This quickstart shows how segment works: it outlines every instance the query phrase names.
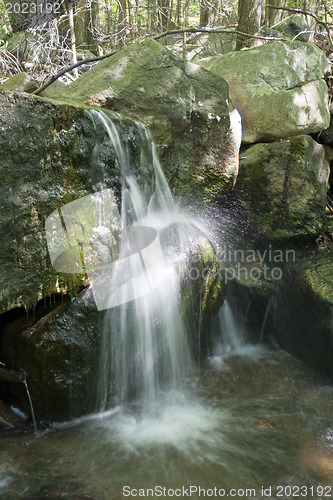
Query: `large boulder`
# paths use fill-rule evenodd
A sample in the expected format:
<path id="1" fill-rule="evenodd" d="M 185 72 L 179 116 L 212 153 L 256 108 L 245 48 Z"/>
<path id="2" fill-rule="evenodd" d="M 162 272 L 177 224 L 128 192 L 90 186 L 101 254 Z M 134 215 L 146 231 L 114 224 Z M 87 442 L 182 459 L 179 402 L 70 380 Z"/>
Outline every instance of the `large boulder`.
<path id="1" fill-rule="evenodd" d="M 241 159 L 239 177 L 236 188 L 236 192 L 242 203 L 248 207 L 258 227 L 267 237 L 275 239 L 290 239 L 313 238 L 323 231 L 329 168 L 326 160 L 323 146 L 319 145 L 309 136 L 299 136 L 291 139 L 272 143 L 259 143 L 247 149 Z"/>
<path id="2" fill-rule="evenodd" d="M 85 191 L 84 175 L 80 168 L 80 163 L 84 163 L 84 153 L 80 153 L 80 128 L 82 133 L 88 122 L 82 109 L 56 105 L 39 98 L 25 94 L 0 92 L 0 141 L 1 145 L 0 168 L 0 177 L 3 187 L 0 197 L 1 212 L 0 219 L 2 239 L 0 253 L 0 313 L 15 307 L 23 306 L 28 309 L 34 306 L 41 298 L 66 289 L 66 280 L 59 279 L 50 265 L 44 232 L 45 218 L 60 205 L 70 201 Z M 93 143 L 89 144 L 90 137 L 86 136 L 86 151 L 93 148 Z M 74 131 L 75 123 L 77 127 L 77 136 Z"/>
<path id="3" fill-rule="evenodd" d="M 238 173 L 238 154 L 241 136 L 241 127 L 239 115 L 230 102 L 227 83 L 220 77 L 209 72 L 197 65 L 180 59 L 159 43 L 150 39 L 145 39 L 122 49 L 113 56 L 102 61 L 94 68 L 60 92 L 50 86 L 42 95 L 58 99 L 82 102 L 86 104 L 102 106 L 131 116 L 148 125 L 159 150 L 166 175 L 177 192 L 183 196 L 188 192 L 196 191 L 205 199 L 210 199 L 225 187 L 233 186 Z"/>
<path id="4" fill-rule="evenodd" d="M 330 71 L 328 62 L 324 52 L 315 46 L 297 41 L 287 42 L 276 41 L 268 44 L 246 50 L 213 57 L 201 60 L 200 64 L 223 78 L 228 82 L 231 99 L 242 117 L 243 135 L 243 141 L 249 143 L 274 140 L 302 134 L 310 134 L 327 128 L 330 120 L 328 101 L 328 92 L 324 77 Z"/>
<path id="5" fill-rule="evenodd" d="M 37 422 L 43 419 L 52 420 L 59 420 L 66 419 L 92 411 L 94 371 L 98 357 L 97 345 L 103 318 L 102 312 L 98 312 L 90 293 L 89 298 L 82 295 L 67 304 L 61 305 L 41 318 L 33 326 L 29 326 L 29 320 L 18 317 L 16 321 L 9 322 L 3 329 L 1 358 L 9 366 L 18 367 L 25 372 Z M 23 384 L 11 384 L 6 398 L 30 415 L 29 402 Z"/>
<path id="6" fill-rule="evenodd" d="M 85 109 L 79 107 L 57 104 L 32 95 L 7 92 L 0 92 L 0 177 L 3 187 L 0 196 L 0 222 L 2 238 L 0 252 L 0 313 L 18 307 L 32 308 L 38 300 L 56 293 L 75 292 L 85 281 L 83 274 L 70 274 L 58 273 L 52 268 L 47 247 L 45 233 L 45 219 L 53 212 L 69 202 L 103 188 L 113 188 L 120 205 L 121 174 L 114 147 L 104 127 L 94 123 Z M 148 154 L 149 139 L 134 133 L 135 123 L 130 119 L 123 120 L 119 115 L 112 115 L 123 136 L 139 183 L 146 192 L 154 190 L 153 160 L 152 153 Z M 146 154 L 145 171 L 141 169 L 142 151 Z"/>

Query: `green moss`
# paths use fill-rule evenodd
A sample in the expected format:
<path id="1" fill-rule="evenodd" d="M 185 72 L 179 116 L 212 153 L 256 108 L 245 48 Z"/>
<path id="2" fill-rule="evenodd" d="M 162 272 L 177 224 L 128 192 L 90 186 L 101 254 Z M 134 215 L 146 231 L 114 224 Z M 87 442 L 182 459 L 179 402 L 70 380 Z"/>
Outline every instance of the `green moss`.
<path id="1" fill-rule="evenodd" d="M 199 340 L 202 332 L 207 324 L 217 313 L 220 308 L 223 304 L 225 297 L 225 286 L 219 274 L 219 264 L 213 248 L 207 239 L 201 243 L 190 259 L 183 263 L 183 271 L 184 277 L 181 288 L 182 313 L 184 320 L 187 324 L 190 335 L 189 341 L 193 352 L 199 357 L 202 353 L 198 353 Z"/>
<path id="2" fill-rule="evenodd" d="M 267 144 L 258 144 L 248 149 L 244 154 L 245 158 L 241 162 L 238 182 L 236 186 L 236 191 L 240 199 L 251 211 L 259 227 L 268 237 L 280 239 L 297 238 L 312 238 L 319 234 L 323 227 L 326 192 L 326 184 L 323 174 L 326 169 L 328 177 L 327 165 L 324 156 L 323 148 L 317 144 L 308 136 L 300 136 L 284 141 Z"/>
<path id="3" fill-rule="evenodd" d="M 236 151 L 230 154 L 230 125 L 229 114 L 232 109 L 228 99 L 228 86 L 223 79 L 195 65 L 187 62 L 175 56 L 167 49 L 157 42 L 147 38 L 121 50 L 113 56 L 102 61 L 93 69 L 65 88 L 53 88 L 53 84 L 42 94 L 54 98 L 58 103 L 96 105 L 133 117 L 148 126 L 157 145 L 168 179 L 178 194 L 196 193 L 209 200 L 218 193 L 232 185 L 236 174 Z M 234 169 L 225 174 L 225 164 L 229 165 L 234 161 Z"/>

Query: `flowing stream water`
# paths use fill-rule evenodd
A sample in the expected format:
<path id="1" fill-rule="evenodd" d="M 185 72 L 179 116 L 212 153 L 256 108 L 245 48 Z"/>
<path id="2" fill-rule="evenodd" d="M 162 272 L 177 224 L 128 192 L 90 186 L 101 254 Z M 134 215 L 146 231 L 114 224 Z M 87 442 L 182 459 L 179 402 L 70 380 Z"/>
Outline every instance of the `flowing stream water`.
<path id="1" fill-rule="evenodd" d="M 247 344 L 243 312 L 229 299 L 225 302 L 212 326 L 212 355 L 197 368 L 189 346 L 191 335 L 182 310 L 179 268 L 210 239 L 202 232 L 203 225 L 180 209 L 173 199 L 157 158 L 155 148 L 148 131 L 140 125 L 138 131 L 152 147 L 149 156 L 142 154 L 142 169 L 150 161 L 156 187 L 151 193 L 130 170 L 131 158 L 122 137 L 109 115 L 92 111 L 91 118 L 96 126 L 104 126 L 115 148 L 122 177 L 122 198 L 121 227 L 123 231 L 132 226 L 153 228 L 159 237 L 164 260 L 155 268 L 157 285 L 132 301 L 133 289 L 125 289 L 120 306 L 108 308 L 104 316 L 94 412 L 68 422 L 52 425 L 35 435 L 28 433 L 5 433 L 0 440 L 0 497 L 4 500 L 73 499 L 108 500 L 141 497 L 190 497 L 196 499 L 206 496 L 242 498 L 291 498 L 295 496 L 306 498 L 331 498 L 333 491 L 333 388 L 332 384 L 284 352 Z M 129 268 L 135 275 L 137 269 Z"/>
<path id="2" fill-rule="evenodd" d="M 148 293 L 141 295 L 142 281 L 129 280 L 129 286 L 123 289 L 121 295 L 121 304 L 117 307 L 110 307 L 105 316 L 102 338 L 98 380 L 96 392 L 96 410 L 102 412 L 117 404 L 126 409 L 133 403 L 137 412 L 139 406 L 143 415 L 159 414 L 159 409 L 166 399 L 168 392 L 182 390 L 185 374 L 192 369 L 186 330 L 182 316 L 180 294 L 180 280 L 177 272 L 180 260 L 193 249 L 200 247 L 201 232 L 194 222 L 185 216 L 175 203 L 161 168 L 153 141 L 147 128 L 137 124 L 144 143 L 149 144 L 151 150 L 150 155 L 155 183 L 153 195 L 146 194 L 141 181 L 133 173 L 129 151 L 112 119 L 104 113 L 91 111 L 91 115 L 95 123 L 102 123 L 115 149 L 122 178 L 122 193 L 121 228 L 125 232 L 131 224 L 139 230 L 149 227 L 155 230 L 164 251 L 156 255 L 156 246 L 146 255 L 144 279 L 148 278 L 149 286 Z M 132 275 L 137 277 L 144 257 L 140 260 L 129 264 Z M 139 170 L 144 170 L 147 154 L 140 158 Z M 153 265 L 153 271 L 147 276 L 147 272 Z"/>

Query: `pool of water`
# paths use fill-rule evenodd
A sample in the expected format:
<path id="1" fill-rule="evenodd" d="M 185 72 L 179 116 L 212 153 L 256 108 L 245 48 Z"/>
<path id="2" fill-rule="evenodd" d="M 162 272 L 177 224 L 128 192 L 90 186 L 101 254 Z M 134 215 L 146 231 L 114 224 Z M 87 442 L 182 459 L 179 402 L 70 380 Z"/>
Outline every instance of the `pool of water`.
<path id="1" fill-rule="evenodd" d="M 109 500 L 143 497 L 175 497 L 199 499 L 210 496 L 236 498 L 333 498 L 333 384 L 282 351 L 277 351 L 245 347 L 236 354 L 224 359 L 216 357 L 201 365 L 195 378 L 188 381 L 186 393 L 163 394 L 158 405 L 147 415 L 143 415 L 135 406 L 124 408 L 119 407 L 98 415 L 90 415 L 74 421 L 54 425 L 36 434 L 32 432 L 4 434 L 0 437 L 0 498 L 4 500 L 32 499 Z"/>

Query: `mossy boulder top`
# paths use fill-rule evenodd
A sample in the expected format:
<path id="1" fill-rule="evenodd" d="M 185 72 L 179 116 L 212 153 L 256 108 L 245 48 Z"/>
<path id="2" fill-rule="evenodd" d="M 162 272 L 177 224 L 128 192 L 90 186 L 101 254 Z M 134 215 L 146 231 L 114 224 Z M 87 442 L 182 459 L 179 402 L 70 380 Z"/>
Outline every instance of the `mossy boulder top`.
<path id="1" fill-rule="evenodd" d="M 187 190 L 199 190 L 208 199 L 227 184 L 234 184 L 238 170 L 238 154 L 241 137 L 240 117 L 230 102 L 227 83 L 220 76 L 215 75 L 195 64 L 180 59 L 157 41 L 146 39 L 124 48 L 112 56 L 100 62 L 97 66 L 64 89 L 58 89 L 52 85 L 41 94 L 56 99 L 68 100 L 101 106 L 130 116 L 141 121 L 148 126 L 158 147 L 166 174 L 173 187 L 184 196 Z"/>
<path id="2" fill-rule="evenodd" d="M 327 87 L 324 77 L 330 71 L 327 59 L 323 51 L 313 45 L 296 41 L 290 42 L 275 42 L 246 50 L 213 57 L 201 60 L 199 64 L 224 78 L 228 82 L 230 95 L 235 106 L 241 115 L 243 128 L 243 141 L 249 143 L 279 139 L 301 134 L 310 134 L 327 128 L 330 120 Z"/>

